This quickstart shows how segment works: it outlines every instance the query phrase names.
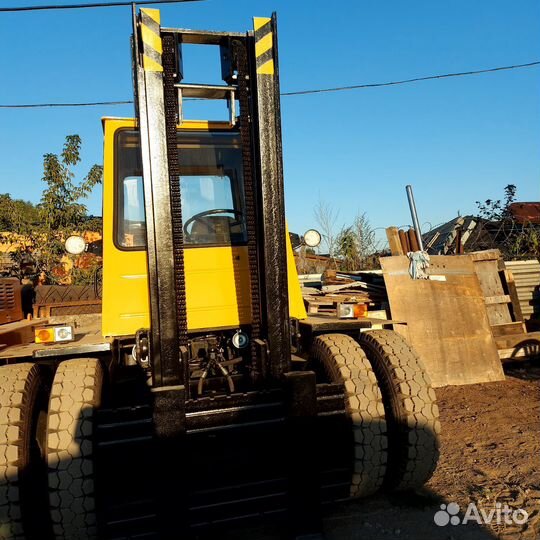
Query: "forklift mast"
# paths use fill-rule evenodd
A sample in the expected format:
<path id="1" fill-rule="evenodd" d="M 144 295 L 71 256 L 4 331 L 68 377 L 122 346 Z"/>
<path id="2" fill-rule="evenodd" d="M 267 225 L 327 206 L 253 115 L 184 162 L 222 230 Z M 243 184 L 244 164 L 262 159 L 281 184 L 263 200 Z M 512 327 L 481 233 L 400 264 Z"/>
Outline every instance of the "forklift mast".
<path id="1" fill-rule="evenodd" d="M 241 137 L 245 198 L 251 305 L 251 349 L 254 363 L 261 351 L 267 352 L 267 375 L 276 381 L 289 370 L 291 357 L 287 275 L 286 244 L 277 44 L 277 21 L 275 13 L 271 18 L 254 18 L 254 31 L 246 33 L 211 32 L 161 27 L 159 10 L 142 8 L 137 16 L 134 10 L 133 62 L 136 98 L 136 113 L 140 129 L 145 198 L 151 331 L 149 336 L 154 391 L 165 395 L 187 392 L 189 397 L 187 347 L 187 324 L 184 263 L 184 242 L 179 174 L 182 154 L 177 151 L 176 133 L 183 120 L 183 106 L 185 98 L 218 99 L 227 101 L 231 126 L 237 126 Z M 183 83 L 182 47 L 185 43 L 220 47 L 222 85 Z"/>

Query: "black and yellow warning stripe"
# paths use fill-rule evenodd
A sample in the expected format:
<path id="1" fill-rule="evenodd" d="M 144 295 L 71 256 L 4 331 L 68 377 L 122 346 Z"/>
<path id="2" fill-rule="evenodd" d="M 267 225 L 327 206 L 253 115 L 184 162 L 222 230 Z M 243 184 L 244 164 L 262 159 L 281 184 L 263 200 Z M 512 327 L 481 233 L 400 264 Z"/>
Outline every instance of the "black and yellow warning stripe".
<path id="1" fill-rule="evenodd" d="M 254 17 L 254 24 L 255 49 L 256 65 L 256 70 L 257 74 L 274 75 L 274 70 L 273 29 L 272 18 Z"/>
<path id="2" fill-rule="evenodd" d="M 145 71 L 158 72 L 163 72 L 162 59 L 162 54 L 163 50 L 160 32 L 160 11 L 156 9 L 140 8 L 140 28 L 143 52 L 143 67 Z"/>

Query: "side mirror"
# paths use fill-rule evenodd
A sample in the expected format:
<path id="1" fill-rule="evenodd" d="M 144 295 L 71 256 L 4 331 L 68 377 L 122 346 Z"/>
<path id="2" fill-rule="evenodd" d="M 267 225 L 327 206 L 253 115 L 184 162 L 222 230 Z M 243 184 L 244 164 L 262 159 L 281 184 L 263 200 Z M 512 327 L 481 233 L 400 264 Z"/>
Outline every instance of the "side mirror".
<path id="1" fill-rule="evenodd" d="M 65 248 L 67 252 L 73 255 L 78 255 L 82 253 L 86 250 L 86 243 L 84 239 L 80 236 L 76 235 L 72 235 L 67 238 L 65 242 Z"/>

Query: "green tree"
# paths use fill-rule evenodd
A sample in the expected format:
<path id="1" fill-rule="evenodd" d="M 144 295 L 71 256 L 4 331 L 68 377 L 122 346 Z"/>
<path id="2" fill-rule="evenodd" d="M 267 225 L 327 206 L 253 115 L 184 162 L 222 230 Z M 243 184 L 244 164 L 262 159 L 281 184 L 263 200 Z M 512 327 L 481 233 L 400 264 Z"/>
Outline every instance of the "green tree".
<path id="1" fill-rule="evenodd" d="M 43 180 L 46 185 L 39 204 L 36 209 L 38 222 L 34 222 L 25 235 L 28 239 L 25 245 L 12 255 L 17 262 L 28 255 L 29 249 L 34 263 L 34 273 L 44 274 L 47 283 L 57 283 L 62 276 L 58 270 L 62 257 L 66 255 L 64 244 L 66 237 L 85 228 L 85 221 L 88 221 L 86 206 L 80 201 L 88 196 L 92 189 L 102 178 L 102 167 L 94 164 L 81 182 L 76 182 L 73 168 L 80 162 L 81 138 L 77 135 L 67 135 L 61 155 L 46 153 L 43 158 Z M 86 276 L 78 276 L 85 282 Z"/>
<path id="2" fill-rule="evenodd" d="M 361 263 L 364 267 L 366 259 L 376 251 L 376 245 L 375 232 L 372 228 L 366 213 L 361 214 L 357 214 L 353 223 L 353 229 L 355 233 L 357 243 L 357 247 Z"/>
<path id="3" fill-rule="evenodd" d="M 352 271 L 364 269 L 371 265 L 367 261 L 376 250 L 375 232 L 370 225 L 367 215 L 363 214 L 357 214 L 351 226 L 344 227 L 336 238 L 336 254 L 341 260 L 341 266 L 343 270 Z"/>
<path id="4" fill-rule="evenodd" d="M 39 220 L 39 211 L 32 203 L 22 200 L 16 199 L 12 199 L 9 194 L 0 194 L 0 234 L 3 232 L 8 232 L 20 234 L 27 234 L 30 230 Z"/>
<path id="5" fill-rule="evenodd" d="M 98 216 L 90 216 L 85 219 L 83 225 L 85 230 L 88 231 L 103 233 L 103 222 L 102 217 Z"/>
<path id="6" fill-rule="evenodd" d="M 80 155 L 81 139 L 78 135 L 67 135 L 63 150 L 60 156 L 50 153 L 44 155 L 44 171 L 42 179 L 48 186 L 43 192 L 39 208 L 42 221 L 48 231 L 73 229 L 81 225 L 86 216 L 86 206 L 79 201 L 87 197 L 97 183 L 101 182 L 102 176 L 102 167 L 98 165 L 93 165 L 84 180 L 78 184 L 74 182 L 74 173 L 72 169 L 81 161 Z"/>
<path id="7" fill-rule="evenodd" d="M 510 209 L 511 204 L 515 202 L 517 190 L 516 185 L 510 184 L 504 187 L 504 199 L 488 199 L 482 203 L 476 200 L 479 212 L 477 229 L 475 241 L 469 242 L 467 246 L 467 250 L 490 249 L 498 248 L 505 260 L 540 257 L 540 225 L 517 218 L 512 213 Z"/>
<path id="8" fill-rule="evenodd" d="M 360 270 L 359 265 L 360 259 L 357 240 L 353 226 L 348 226 L 350 227 L 343 228 L 336 239 L 336 253 L 341 260 L 341 269 L 347 271 Z"/>
<path id="9" fill-rule="evenodd" d="M 504 189 L 504 199 L 488 199 L 483 202 L 475 201 L 479 211 L 479 217 L 480 217 L 489 221 L 501 221 L 512 216 L 511 215 L 509 208 L 516 198 L 517 187 L 513 184 L 508 184 Z"/>

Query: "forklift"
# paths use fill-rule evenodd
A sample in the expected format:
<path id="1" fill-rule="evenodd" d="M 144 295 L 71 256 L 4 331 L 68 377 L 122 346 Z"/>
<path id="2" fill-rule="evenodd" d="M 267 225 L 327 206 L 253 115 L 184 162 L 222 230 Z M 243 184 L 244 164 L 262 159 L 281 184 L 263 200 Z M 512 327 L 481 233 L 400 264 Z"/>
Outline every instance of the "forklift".
<path id="1" fill-rule="evenodd" d="M 288 537 L 321 534 L 320 506 L 340 500 L 368 496 L 380 490 L 411 490 L 421 487 L 432 475 L 437 464 L 440 426 L 435 394 L 421 361 L 391 322 L 351 316 L 355 309 L 346 310 L 345 318 L 306 316 L 285 218 L 281 136 L 276 16 L 254 19 L 254 30 L 244 33 L 202 31 L 161 27 L 159 10 L 134 8 L 132 42 L 136 119 L 104 118 L 103 255 L 102 329 L 97 337 L 67 325 L 53 325 L 36 331 L 36 345 L 0 350 L 0 539 L 178 538 L 220 530 L 240 520 L 281 519 Z M 184 83 L 183 52 L 191 45 L 213 47 L 220 53 L 222 85 Z M 192 99 L 217 100 L 228 106 L 228 121 L 185 119 L 185 102 Z M 71 237 L 66 247 L 72 254 L 84 250 L 84 241 Z"/>

